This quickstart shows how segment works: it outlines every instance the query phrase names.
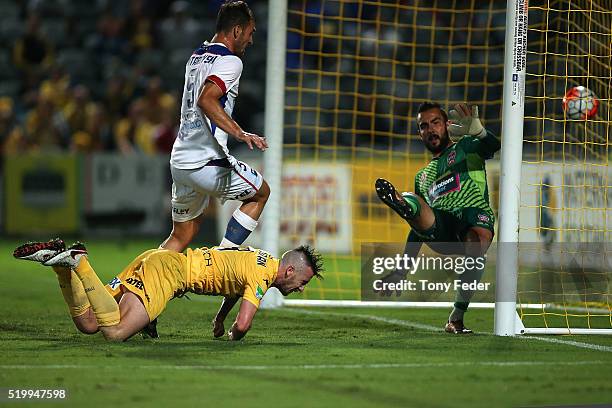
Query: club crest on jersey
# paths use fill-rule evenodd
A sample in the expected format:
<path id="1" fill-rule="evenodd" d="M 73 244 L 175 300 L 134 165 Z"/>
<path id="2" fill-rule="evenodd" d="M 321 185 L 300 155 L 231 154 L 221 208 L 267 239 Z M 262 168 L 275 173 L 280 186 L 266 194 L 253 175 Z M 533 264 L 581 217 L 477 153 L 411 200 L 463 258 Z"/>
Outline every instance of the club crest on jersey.
<path id="1" fill-rule="evenodd" d="M 455 163 L 456 159 L 456 152 L 457 151 L 453 150 L 448 154 L 447 158 L 447 162 L 448 166 L 452 166 Z"/>
<path id="2" fill-rule="evenodd" d="M 121 280 L 117 277 L 114 277 L 108 284 L 111 289 L 114 290 L 121 284 Z"/>
<path id="3" fill-rule="evenodd" d="M 423 172 L 421 172 L 419 179 L 420 184 L 424 184 L 426 181 L 427 179 L 427 175 L 424 170 Z"/>

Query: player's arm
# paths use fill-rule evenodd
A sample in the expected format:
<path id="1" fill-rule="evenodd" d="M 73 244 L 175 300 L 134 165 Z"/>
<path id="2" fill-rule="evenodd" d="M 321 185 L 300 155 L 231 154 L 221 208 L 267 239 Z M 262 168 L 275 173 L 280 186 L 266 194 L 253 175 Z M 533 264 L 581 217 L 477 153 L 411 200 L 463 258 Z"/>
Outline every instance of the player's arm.
<path id="1" fill-rule="evenodd" d="M 261 150 L 265 150 L 267 146 L 265 139 L 255 134 L 244 131 L 225 111 L 219 101 L 223 97 L 224 93 L 220 87 L 212 81 L 208 80 L 205 84 L 198 100 L 198 106 L 209 119 L 213 123 L 228 134 L 237 139 L 246 143 L 252 151 L 254 145 Z"/>
<path id="2" fill-rule="evenodd" d="M 494 153 L 498 151 L 501 147 L 501 143 L 497 137 L 483 126 L 479 117 L 478 106 L 475 105 L 470 108 L 467 104 L 456 104 L 454 108 L 449 111 L 449 119 L 451 123 L 449 126 L 449 131 L 451 135 L 458 136 L 470 135 L 476 138 L 474 145 L 474 149 L 478 154 L 485 159 L 492 158 Z"/>
<path id="3" fill-rule="evenodd" d="M 217 338 L 223 336 L 225 333 L 224 322 L 227 316 L 237 302 L 240 297 L 233 297 L 225 296 L 217 314 L 213 320 L 213 335 Z"/>
<path id="4" fill-rule="evenodd" d="M 254 316 L 257 311 L 257 307 L 253 304 L 247 300 L 243 299 L 241 303 L 240 309 L 237 317 L 234 323 L 230 329 L 228 335 L 230 340 L 239 340 L 243 338 L 246 334 L 250 328 Z"/>

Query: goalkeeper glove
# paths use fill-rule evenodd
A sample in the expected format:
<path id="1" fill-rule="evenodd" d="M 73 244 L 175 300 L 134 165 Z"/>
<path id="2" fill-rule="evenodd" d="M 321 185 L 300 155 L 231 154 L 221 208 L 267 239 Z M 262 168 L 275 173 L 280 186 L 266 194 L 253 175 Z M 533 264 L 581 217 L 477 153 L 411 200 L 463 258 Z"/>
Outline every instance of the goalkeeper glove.
<path id="1" fill-rule="evenodd" d="M 449 113 L 449 119 L 451 123 L 449 126 L 449 132 L 454 136 L 470 135 L 475 137 L 482 138 L 486 135 L 486 131 L 483 126 L 479 118 L 478 109 L 478 105 L 472 105 L 471 111 L 467 104 L 456 104 L 455 109 L 451 109 Z"/>

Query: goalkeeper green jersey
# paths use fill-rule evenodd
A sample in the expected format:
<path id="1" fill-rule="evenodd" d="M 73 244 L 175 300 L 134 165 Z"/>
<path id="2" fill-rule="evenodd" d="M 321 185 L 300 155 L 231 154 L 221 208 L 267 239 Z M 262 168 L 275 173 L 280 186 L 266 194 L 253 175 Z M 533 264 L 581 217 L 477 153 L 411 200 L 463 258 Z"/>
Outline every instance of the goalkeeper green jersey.
<path id="1" fill-rule="evenodd" d="M 490 206 L 488 192 L 485 164 L 485 160 L 492 158 L 495 152 L 499 150 L 501 145 L 497 137 L 487 130 L 487 134 L 482 139 L 467 135 L 462 137 L 459 141 L 448 147 L 439 156 L 435 158 L 424 168 L 417 172 L 415 180 L 415 193 L 422 197 L 431 208 L 449 212 L 459 217 L 461 210 L 468 207 L 477 208 L 493 217 L 493 212 Z"/>

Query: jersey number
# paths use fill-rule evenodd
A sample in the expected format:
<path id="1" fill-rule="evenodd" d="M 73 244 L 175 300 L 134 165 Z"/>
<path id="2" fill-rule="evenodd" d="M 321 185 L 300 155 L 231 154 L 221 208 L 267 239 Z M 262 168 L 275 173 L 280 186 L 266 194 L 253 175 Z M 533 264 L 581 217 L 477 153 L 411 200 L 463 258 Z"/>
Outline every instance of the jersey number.
<path id="1" fill-rule="evenodd" d="M 194 105 L 195 99 L 195 74 L 197 70 L 198 69 L 191 69 L 189 73 L 186 87 L 187 95 L 187 99 L 186 101 L 188 109 L 192 109 Z"/>

